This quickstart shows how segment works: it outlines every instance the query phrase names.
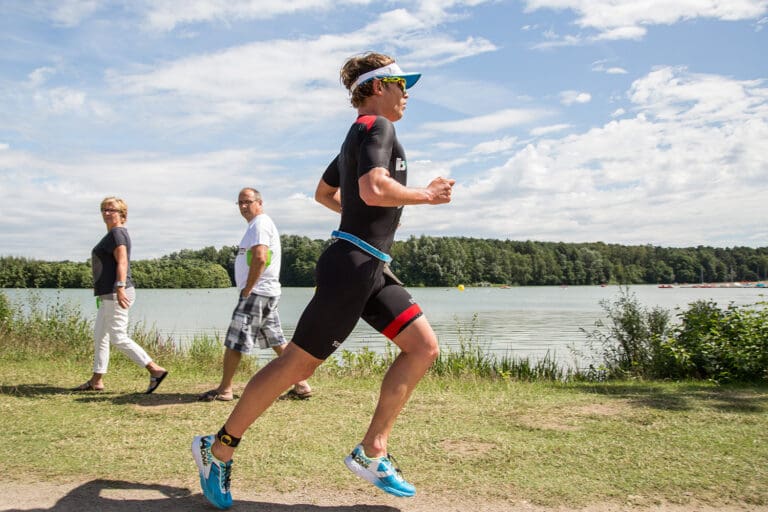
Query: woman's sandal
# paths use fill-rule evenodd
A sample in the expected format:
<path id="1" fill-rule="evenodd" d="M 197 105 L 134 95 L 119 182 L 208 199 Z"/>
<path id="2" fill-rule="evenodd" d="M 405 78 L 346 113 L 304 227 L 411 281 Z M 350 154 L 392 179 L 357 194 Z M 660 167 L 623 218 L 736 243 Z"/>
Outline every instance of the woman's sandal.
<path id="1" fill-rule="evenodd" d="M 145 394 L 150 394 L 154 392 L 159 386 L 169 373 L 168 371 L 164 371 L 159 377 L 150 376 L 150 382 Z"/>
<path id="2" fill-rule="evenodd" d="M 100 392 L 104 391 L 104 387 L 97 388 L 93 386 L 90 380 L 74 388 L 72 388 L 72 391 L 87 391 Z"/>

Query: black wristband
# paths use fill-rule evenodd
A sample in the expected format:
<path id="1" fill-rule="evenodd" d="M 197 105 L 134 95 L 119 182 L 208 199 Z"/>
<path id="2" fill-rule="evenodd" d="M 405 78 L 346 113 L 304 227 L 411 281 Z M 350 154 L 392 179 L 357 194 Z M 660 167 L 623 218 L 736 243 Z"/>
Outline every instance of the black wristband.
<path id="1" fill-rule="evenodd" d="M 241 438 L 237 438 L 227 433 L 225 428 L 223 425 L 222 427 L 216 436 L 220 443 L 231 448 L 235 448 L 239 445 Z"/>

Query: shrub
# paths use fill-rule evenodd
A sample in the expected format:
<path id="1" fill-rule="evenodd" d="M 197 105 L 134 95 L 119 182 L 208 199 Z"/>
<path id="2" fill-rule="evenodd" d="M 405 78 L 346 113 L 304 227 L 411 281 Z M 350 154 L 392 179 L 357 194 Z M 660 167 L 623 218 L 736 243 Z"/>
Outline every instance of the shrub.
<path id="1" fill-rule="evenodd" d="M 768 380 L 768 310 L 765 302 L 739 307 L 732 304 L 722 311 L 713 301 L 698 301 L 690 304 L 689 309 L 679 315 L 681 323 L 675 330 L 674 338 L 670 343 L 670 349 L 676 360 L 677 364 L 684 376 L 696 378 L 711 379 L 718 382 Z"/>
<path id="2" fill-rule="evenodd" d="M 603 299 L 600 304 L 607 316 L 606 320 L 595 321 L 595 329 L 591 331 L 581 329 L 587 337 L 587 346 L 592 352 L 599 351 L 602 358 L 599 370 L 595 370 L 595 365 L 591 366 L 590 374 L 600 375 L 609 378 L 651 378 L 666 377 L 673 369 L 675 362 L 667 346 L 667 338 L 670 331 L 669 312 L 657 307 L 649 309 L 642 307 L 635 296 L 626 287 L 622 287 L 618 298 L 613 303 Z"/>
<path id="3" fill-rule="evenodd" d="M 589 380 L 603 380 L 607 378 L 696 379 L 707 379 L 717 382 L 751 382 L 768 381 L 768 303 L 764 302 L 739 307 L 732 304 L 723 310 L 713 301 L 697 301 L 690 304 L 686 310 L 678 314 L 679 323 L 671 327 L 668 312 L 657 308 L 649 310 L 640 306 L 635 296 L 623 288 L 620 295 L 614 302 L 600 301 L 608 319 L 596 321 L 594 331 L 581 330 L 587 335 L 589 348 L 594 351 L 597 344 L 601 359 L 597 364 L 590 365 L 589 369 L 580 371 L 577 377 Z"/>

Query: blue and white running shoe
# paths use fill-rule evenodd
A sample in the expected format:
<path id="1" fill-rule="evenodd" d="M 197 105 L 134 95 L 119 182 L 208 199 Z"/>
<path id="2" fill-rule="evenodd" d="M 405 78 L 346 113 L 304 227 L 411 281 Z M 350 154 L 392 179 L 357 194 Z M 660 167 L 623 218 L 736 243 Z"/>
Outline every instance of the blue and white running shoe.
<path id="1" fill-rule="evenodd" d="M 233 502 L 230 490 L 230 482 L 232 461 L 225 463 L 217 459 L 211 452 L 211 447 L 215 440 L 215 436 L 211 435 L 194 437 L 191 447 L 192 454 L 199 470 L 200 483 L 204 496 L 216 507 L 223 510 L 230 508 Z"/>
<path id="2" fill-rule="evenodd" d="M 395 496 L 402 497 L 413 497 L 416 493 L 415 487 L 404 479 L 401 472 L 394 459 L 389 453 L 387 456 L 376 458 L 370 458 L 366 456 L 362 445 L 358 445 L 345 459 L 345 464 L 352 472 L 373 484 L 384 491 Z"/>

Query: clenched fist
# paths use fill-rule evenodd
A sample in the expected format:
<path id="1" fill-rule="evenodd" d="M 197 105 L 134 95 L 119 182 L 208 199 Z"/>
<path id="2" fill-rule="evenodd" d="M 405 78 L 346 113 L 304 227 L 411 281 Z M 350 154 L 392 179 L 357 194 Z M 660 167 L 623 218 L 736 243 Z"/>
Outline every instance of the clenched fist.
<path id="1" fill-rule="evenodd" d="M 441 177 L 437 177 L 427 186 L 427 190 L 431 193 L 431 198 L 428 202 L 428 204 L 442 204 L 450 202 L 451 198 L 452 188 L 455 183 L 455 179 L 450 179 Z"/>

